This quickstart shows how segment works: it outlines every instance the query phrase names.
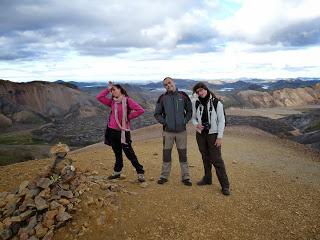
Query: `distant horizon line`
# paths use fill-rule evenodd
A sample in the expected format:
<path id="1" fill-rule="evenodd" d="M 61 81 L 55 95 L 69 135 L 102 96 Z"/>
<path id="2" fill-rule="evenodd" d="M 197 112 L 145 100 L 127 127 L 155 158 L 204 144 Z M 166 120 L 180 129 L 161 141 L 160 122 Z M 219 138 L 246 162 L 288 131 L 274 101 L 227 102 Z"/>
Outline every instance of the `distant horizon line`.
<path id="1" fill-rule="evenodd" d="M 206 79 L 178 78 L 173 78 L 175 77 L 172 78 L 176 80 L 195 81 L 209 81 L 207 82 L 215 81 L 226 82 L 246 80 L 250 80 L 254 79 L 257 80 L 270 81 L 281 80 L 285 80 L 302 79 L 300 80 L 320 79 L 320 75 L 319 77 L 289 77 L 267 78 L 250 77 L 228 78 L 224 78 L 226 79 L 221 78 L 213 79 L 215 78 L 210 79 Z M 22 81 L 18 81 L 7 79 L 0 78 L 0 80 L 13 82 L 20 83 L 37 82 L 35 81 L 44 82 L 52 82 L 52 83 L 60 81 L 66 82 L 89 83 L 102 83 L 110 81 L 114 82 L 129 83 L 152 83 L 161 82 L 162 80 L 163 79 L 155 80 L 64 80 L 60 79 L 54 80 L 38 80 L 40 79 Z"/>

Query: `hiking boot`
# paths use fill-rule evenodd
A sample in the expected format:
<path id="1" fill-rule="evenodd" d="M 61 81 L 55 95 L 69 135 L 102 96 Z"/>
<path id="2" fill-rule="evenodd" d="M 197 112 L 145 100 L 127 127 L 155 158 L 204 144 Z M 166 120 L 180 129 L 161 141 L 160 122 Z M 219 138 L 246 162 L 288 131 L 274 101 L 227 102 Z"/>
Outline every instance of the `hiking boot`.
<path id="1" fill-rule="evenodd" d="M 163 184 L 168 181 L 168 180 L 164 178 L 160 178 L 157 182 L 159 184 Z"/>
<path id="2" fill-rule="evenodd" d="M 230 191 L 229 188 L 222 188 L 222 190 L 221 190 L 223 195 L 229 196 L 230 195 Z"/>
<path id="3" fill-rule="evenodd" d="M 144 174 L 138 174 L 138 181 L 141 182 L 145 182 Z"/>
<path id="4" fill-rule="evenodd" d="M 110 180 L 117 179 L 121 177 L 121 173 L 113 173 L 112 175 L 108 176 L 108 180 Z"/>
<path id="5" fill-rule="evenodd" d="M 185 184 L 184 185 L 188 186 L 192 186 L 192 181 L 191 183 L 190 179 L 186 179 L 181 181 Z"/>
<path id="6" fill-rule="evenodd" d="M 207 181 L 203 179 L 197 182 L 198 187 L 199 186 L 208 185 L 212 185 L 212 181 Z"/>

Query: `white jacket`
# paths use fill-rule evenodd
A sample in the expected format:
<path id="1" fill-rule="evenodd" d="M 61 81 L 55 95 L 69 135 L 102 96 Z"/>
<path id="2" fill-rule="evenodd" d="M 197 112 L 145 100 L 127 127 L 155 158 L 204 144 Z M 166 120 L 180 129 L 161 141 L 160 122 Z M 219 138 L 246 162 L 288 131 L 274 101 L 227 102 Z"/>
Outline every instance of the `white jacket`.
<path id="1" fill-rule="evenodd" d="M 209 134 L 218 133 L 217 138 L 222 138 L 223 136 L 224 129 L 225 125 L 225 118 L 223 109 L 223 105 L 220 100 L 217 105 L 217 109 L 215 112 L 215 109 L 213 105 L 213 98 L 211 94 L 207 106 L 209 123 L 211 126 L 209 130 Z M 197 126 L 198 124 L 202 124 L 201 120 L 204 106 L 200 103 L 196 111 L 196 101 L 200 101 L 198 97 L 192 102 L 193 110 L 192 122 L 194 126 Z M 210 108 L 210 104 L 212 104 L 211 119 L 210 116 L 209 110 Z"/>

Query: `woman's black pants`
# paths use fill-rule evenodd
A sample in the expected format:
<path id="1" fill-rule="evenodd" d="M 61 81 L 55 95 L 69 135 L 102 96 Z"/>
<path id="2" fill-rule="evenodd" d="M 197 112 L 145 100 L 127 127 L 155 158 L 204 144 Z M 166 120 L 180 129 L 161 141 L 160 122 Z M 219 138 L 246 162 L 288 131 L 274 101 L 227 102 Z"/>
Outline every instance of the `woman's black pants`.
<path id="1" fill-rule="evenodd" d="M 229 182 L 224 162 L 221 156 L 221 146 L 219 147 L 215 146 L 214 144 L 217 138 L 217 134 L 209 134 L 205 132 L 200 133 L 202 134 L 198 133 L 196 134 L 196 138 L 198 145 L 200 153 L 201 153 L 204 167 L 204 175 L 203 180 L 207 183 L 212 183 L 212 164 L 215 168 L 216 174 L 222 188 L 229 188 Z"/>
<path id="2" fill-rule="evenodd" d="M 126 138 L 126 144 L 121 143 L 121 131 L 119 130 L 110 129 L 110 138 L 111 146 L 114 152 L 116 160 L 114 167 L 114 171 L 117 172 L 121 172 L 121 171 L 123 167 L 123 160 L 122 151 L 125 153 L 126 157 L 130 160 L 132 164 L 135 168 L 137 173 L 139 174 L 143 174 L 144 172 L 143 166 L 140 164 L 134 151 L 132 147 L 132 143 L 130 133 L 128 130 L 125 134 Z"/>

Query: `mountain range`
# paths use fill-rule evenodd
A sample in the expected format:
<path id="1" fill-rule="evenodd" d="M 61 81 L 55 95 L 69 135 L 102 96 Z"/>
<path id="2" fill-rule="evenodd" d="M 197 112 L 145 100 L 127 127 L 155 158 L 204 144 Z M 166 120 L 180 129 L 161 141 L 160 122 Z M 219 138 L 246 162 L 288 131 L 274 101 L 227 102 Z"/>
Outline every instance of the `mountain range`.
<path id="1" fill-rule="evenodd" d="M 44 144 L 51 144 L 59 142 L 64 142 L 75 148 L 86 146 L 101 141 L 104 135 L 104 130 L 108 120 L 109 109 L 97 101 L 94 97 L 106 87 L 100 83 L 88 85 L 84 83 L 58 81 L 54 82 L 35 81 L 26 83 L 17 83 L 6 80 L 0 80 L 0 153 L 1 157 L 12 155 L 12 151 L 16 152 L 24 152 L 28 144 L 33 150 L 35 145 Z M 320 104 L 320 83 L 316 80 L 308 81 L 297 79 L 289 82 L 282 80 L 268 83 L 278 87 L 282 84 L 291 85 L 291 88 L 286 88 L 275 90 L 252 87 L 259 84 L 245 81 L 239 81 L 232 83 L 219 83 L 220 91 L 213 89 L 222 100 L 225 107 L 254 108 L 303 106 L 313 104 Z M 155 124 L 153 113 L 157 99 L 164 91 L 161 82 L 144 84 L 122 84 L 132 98 L 145 108 L 145 114 L 132 122 L 133 129 Z M 282 136 L 292 136 L 293 124 L 288 120 L 288 126 L 278 121 L 272 121 L 267 118 L 263 119 L 253 119 L 252 117 L 242 118 L 235 116 L 229 119 L 231 124 L 248 124 L 266 131 L 276 125 Z M 176 80 L 178 88 L 187 90 L 192 98 L 190 89 L 196 82 L 195 80 Z M 293 140 L 309 144 L 311 138 L 313 146 L 319 146 L 316 135 L 308 130 L 309 138 L 307 139 L 300 137 Z M 318 123 L 313 121 L 311 126 L 307 121 L 303 128 L 311 127 L 317 130 Z M 37 155 L 32 152 L 24 155 L 20 158 L 29 159 L 31 155 L 37 159 Z M 293 87 L 302 85 L 301 80 L 306 84 L 314 83 L 309 87 Z M 229 91 L 223 91 L 223 87 L 235 88 Z M 307 119 L 316 118 L 315 114 L 306 116 Z M 250 85 L 254 90 L 248 89 Z"/>
<path id="2" fill-rule="evenodd" d="M 246 78 L 244 79 L 236 80 L 232 81 L 228 80 L 204 80 L 208 87 L 216 91 L 229 91 L 252 90 L 258 90 L 263 91 L 270 90 L 270 91 L 284 88 L 288 88 L 309 87 L 315 85 L 316 83 L 320 83 L 320 78 L 299 78 L 277 79 L 272 79 L 274 80 L 266 79 Z M 85 82 L 69 81 L 57 80 L 56 83 L 65 84 L 69 84 L 81 89 L 89 88 L 94 87 L 101 87 L 106 85 L 106 83 L 98 82 Z M 139 83 L 138 81 L 134 81 L 129 84 L 134 85 L 149 90 L 162 89 L 163 87 L 162 81 L 150 81 L 146 83 Z M 191 79 L 175 79 L 176 84 L 178 88 L 186 90 L 191 90 L 194 85 L 200 81 Z"/>

